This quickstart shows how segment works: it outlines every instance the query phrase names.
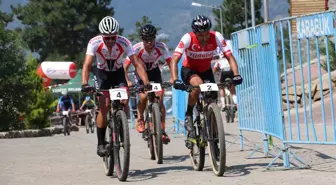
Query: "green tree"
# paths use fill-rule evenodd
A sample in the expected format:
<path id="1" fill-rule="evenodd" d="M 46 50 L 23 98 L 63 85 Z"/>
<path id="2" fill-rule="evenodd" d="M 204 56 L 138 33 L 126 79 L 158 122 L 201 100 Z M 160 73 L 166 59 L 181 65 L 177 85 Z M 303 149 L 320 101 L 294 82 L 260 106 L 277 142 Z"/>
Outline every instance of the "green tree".
<path id="1" fill-rule="evenodd" d="M 223 36 L 226 38 L 231 38 L 231 33 L 243 29 L 245 29 L 245 17 L 244 0 L 224 0 L 221 6 L 222 10 L 223 28 Z M 261 0 L 255 0 L 255 17 L 256 25 L 264 22 L 264 20 L 261 16 L 261 12 L 260 10 L 262 5 Z M 213 13 L 215 16 L 216 23 L 217 23 L 214 29 L 215 30 L 219 32 L 221 31 L 220 26 L 220 11 L 217 9 L 213 9 Z M 251 18 L 250 3 L 247 3 L 248 15 L 248 25 L 251 26 Z"/>
<path id="2" fill-rule="evenodd" d="M 48 117 L 54 112 L 57 101 L 53 97 L 52 93 L 50 91 L 46 91 L 43 86 L 42 79 L 37 75 L 36 70 L 39 64 L 37 60 L 30 55 L 27 60 L 27 66 L 26 68 L 27 72 L 24 79 L 23 78 L 23 83 L 30 87 L 29 90 L 30 91 L 29 96 L 26 101 L 28 105 L 24 113 L 25 120 L 26 124 L 26 128 L 32 129 L 31 128 L 35 129 L 44 128 L 48 126 Z"/>
<path id="3" fill-rule="evenodd" d="M 11 129 L 20 129 L 24 128 L 24 124 L 19 121 L 19 113 L 24 111 L 26 107 L 25 100 L 28 95 L 25 84 L 22 83 L 25 72 L 24 49 L 22 46 L 22 41 L 18 38 L 18 34 L 14 31 L 5 29 L 8 23 L 12 21 L 12 16 L 2 12 L 0 12 L 0 79 L 0 118 L 1 122 L 0 127 L 0 131 L 7 131 Z"/>
<path id="4" fill-rule="evenodd" d="M 23 38 L 27 43 L 28 48 L 33 52 L 38 52 L 40 56 L 40 61 L 44 61 L 48 56 L 57 54 L 60 56 L 64 56 L 66 60 L 75 61 L 79 67 L 82 65 L 83 53 L 87 46 L 88 41 L 98 33 L 98 27 L 99 21 L 106 15 L 114 16 L 114 9 L 110 5 L 112 0 L 88 0 L 84 1 L 80 0 L 66 0 L 56 1 L 34 0 L 30 0 L 25 6 L 19 5 L 16 7 L 11 6 L 13 12 L 22 23 L 26 26 L 21 29 Z"/>

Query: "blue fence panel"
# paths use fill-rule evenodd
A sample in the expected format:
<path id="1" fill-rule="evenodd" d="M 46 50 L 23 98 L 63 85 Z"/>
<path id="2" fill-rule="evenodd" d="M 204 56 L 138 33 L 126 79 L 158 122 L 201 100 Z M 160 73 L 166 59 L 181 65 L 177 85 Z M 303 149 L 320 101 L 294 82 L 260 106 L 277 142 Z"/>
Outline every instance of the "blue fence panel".
<path id="1" fill-rule="evenodd" d="M 173 89 L 175 88 L 172 88 L 173 94 L 173 116 L 175 120 L 175 123 L 173 127 L 175 130 L 177 134 L 183 132 L 185 136 L 187 134 L 183 125 L 185 117 L 185 113 L 187 106 L 188 97 L 188 93 L 184 91 Z M 181 59 L 178 64 L 178 79 L 182 80 L 181 79 L 181 77 L 180 73 L 182 65 L 182 59 Z"/>
<path id="2" fill-rule="evenodd" d="M 232 34 L 233 48 L 233 53 L 238 63 L 239 70 L 244 79 L 244 83 L 237 87 L 239 119 L 239 126 L 240 130 L 256 131 L 264 134 L 264 141 L 267 141 L 267 135 L 274 136 L 280 139 L 283 144 L 282 150 L 271 163 L 272 163 L 283 154 L 284 166 L 289 168 L 289 154 L 302 163 L 300 159 L 294 156 L 288 149 L 287 144 L 336 144 L 336 136 L 334 100 L 336 96 L 332 93 L 336 85 L 336 30 L 333 25 L 335 18 L 335 12 L 329 11 L 297 17 L 292 17 L 272 22 L 236 32 Z M 292 30 L 293 25 L 296 20 L 296 30 Z"/>

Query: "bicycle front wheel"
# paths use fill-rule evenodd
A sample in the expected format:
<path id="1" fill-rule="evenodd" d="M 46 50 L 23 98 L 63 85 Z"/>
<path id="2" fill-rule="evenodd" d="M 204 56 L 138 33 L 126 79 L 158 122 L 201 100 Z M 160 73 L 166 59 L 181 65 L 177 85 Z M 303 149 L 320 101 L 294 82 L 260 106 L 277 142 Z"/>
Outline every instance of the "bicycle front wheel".
<path id="1" fill-rule="evenodd" d="M 161 118 L 160 107 L 158 103 L 153 103 L 152 106 L 152 115 L 155 134 L 152 135 L 154 148 L 155 156 L 157 164 L 162 164 L 163 158 L 163 146 L 162 139 L 161 122 Z"/>
<path id="2" fill-rule="evenodd" d="M 115 117 L 114 132 L 115 138 L 113 138 L 114 142 L 113 144 L 114 146 L 114 157 L 116 173 L 119 180 L 120 181 L 126 181 L 129 172 L 130 154 L 130 141 L 129 128 L 126 113 L 122 110 L 118 110 Z"/>
<path id="3" fill-rule="evenodd" d="M 113 175 L 114 167 L 114 161 L 113 148 L 112 131 L 111 122 L 110 120 L 107 129 L 106 128 L 105 142 L 108 143 L 106 147 L 108 150 L 108 151 L 107 155 L 103 157 L 104 167 L 106 177 L 107 176 L 111 176 Z"/>
<path id="4" fill-rule="evenodd" d="M 208 107 L 207 113 L 208 127 L 208 138 L 209 136 L 208 143 L 209 147 L 208 148 L 209 155 L 213 171 L 216 176 L 221 176 L 225 173 L 226 157 L 225 134 L 222 120 L 218 106 L 214 103 L 211 103 Z"/>

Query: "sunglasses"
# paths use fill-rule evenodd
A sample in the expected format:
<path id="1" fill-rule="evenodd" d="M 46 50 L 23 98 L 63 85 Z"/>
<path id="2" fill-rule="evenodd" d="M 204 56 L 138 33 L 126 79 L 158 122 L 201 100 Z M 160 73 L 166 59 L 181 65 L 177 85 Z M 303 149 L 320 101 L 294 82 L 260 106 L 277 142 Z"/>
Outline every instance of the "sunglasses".
<path id="1" fill-rule="evenodd" d="M 109 35 L 104 35 L 102 36 L 104 41 L 115 41 L 117 39 L 117 35 L 107 36 Z"/>
<path id="2" fill-rule="evenodd" d="M 149 42 L 153 42 L 155 39 L 155 37 L 151 37 L 147 38 L 142 38 L 142 41 L 148 43 Z"/>

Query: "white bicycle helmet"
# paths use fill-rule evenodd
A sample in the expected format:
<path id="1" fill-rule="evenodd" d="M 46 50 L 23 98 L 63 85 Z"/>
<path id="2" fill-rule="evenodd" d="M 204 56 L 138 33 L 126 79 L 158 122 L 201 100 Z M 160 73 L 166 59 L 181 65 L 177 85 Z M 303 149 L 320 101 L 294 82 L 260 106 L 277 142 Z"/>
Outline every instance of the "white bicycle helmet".
<path id="1" fill-rule="evenodd" d="M 99 26 L 99 31 L 103 34 L 111 34 L 115 33 L 119 31 L 119 24 L 117 20 L 110 16 L 107 16 L 105 17 L 100 21 Z"/>

